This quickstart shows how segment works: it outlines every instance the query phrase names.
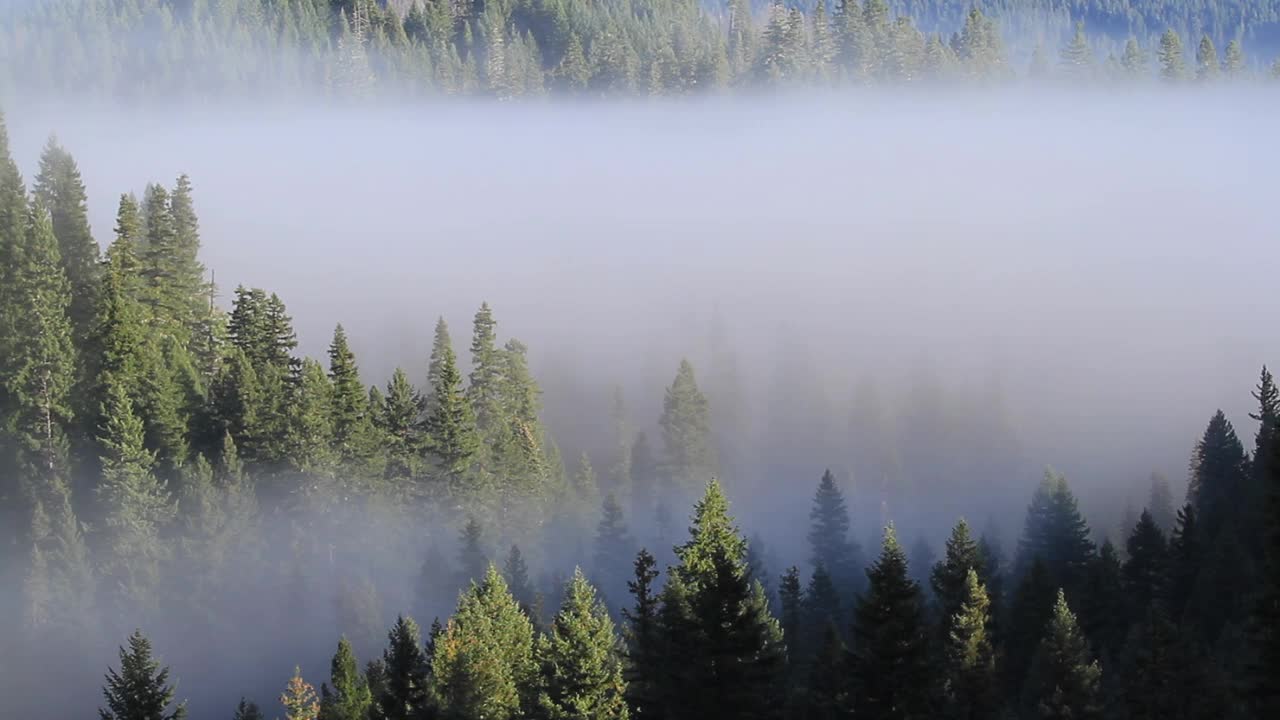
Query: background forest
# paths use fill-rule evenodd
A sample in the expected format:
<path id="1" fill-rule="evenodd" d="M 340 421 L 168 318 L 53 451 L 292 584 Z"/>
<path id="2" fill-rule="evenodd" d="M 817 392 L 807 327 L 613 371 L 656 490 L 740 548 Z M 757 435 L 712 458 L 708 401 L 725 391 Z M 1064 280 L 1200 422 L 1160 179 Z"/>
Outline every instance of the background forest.
<path id="1" fill-rule="evenodd" d="M 769 86 L 813 87 L 950 83 L 1006 84 L 1015 80 L 1059 84 L 1135 83 L 1150 80 L 1220 82 L 1274 76 L 1280 71 L 1280 8 L 1273 0 L 1086 2 L 1051 0 L 976 2 L 848 0 L 761 3 L 750 0 L 602 0 L 132 0 L 23 0 L 0 7 L 0 89 L 10 95 L 74 94 L 120 101 L 143 98 L 195 100 L 244 95 L 263 98 L 327 94 L 335 98 L 461 95 L 505 99 L 551 93 L 586 97 L 700 94 Z"/>

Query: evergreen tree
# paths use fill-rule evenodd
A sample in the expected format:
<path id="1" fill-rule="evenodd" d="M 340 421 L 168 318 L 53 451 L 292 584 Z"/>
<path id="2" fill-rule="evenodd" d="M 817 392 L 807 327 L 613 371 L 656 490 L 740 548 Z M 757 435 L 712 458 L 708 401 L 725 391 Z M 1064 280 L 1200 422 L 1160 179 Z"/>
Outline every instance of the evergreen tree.
<path id="1" fill-rule="evenodd" d="M 788 643 L 789 669 L 793 671 L 807 661 L 801 646 L 801 638 L 803 603 L 804 598 L 798 568 L 792 566 L 782 575 L 779 587 L 779 622 L 784 639 Z M 796 679 L 793 672 L 790 679 L 793 683 Z"/>
<path id="2" fill-rule="evenodd" d="M 1123 569 L 1119 554 L 1110 540 L 1105 540 L 1088 564 L 1083 585 L 1076 591 L 1079 598 L 1081 627 L 1091 645 L 1100 657 L 1111 658 L 1120 648 L 1126 635 L 1128 612 L 1128 601 L 1132 599 L 1127 597 Z"/>
<path id="3" fill-rule="evenodd" d="M 280 700 L 285 709 L 285 720 L 317 720 L 320 710 L 320 706 L 313 686 L 302 679 L 299 668 L 295 668 L 295 673 L 288 682 Z"/>
<path id="4" fill-rule="evenodd" d="M 1161 78 L 1169 82 L 1176 82 L 1185 78 L 1185 67 L 1184 52 L 1180 37 L 1173 29 L 1169 28 L 1161 35 L 1159 47 L 1159 58 Z"/>
<path id="5" fill-rule="evenodd" d="M 944 642 L 945 678 L 943 685 L 944 706 L 948 708 L 947 715 L 958 720 L 976 720 L 995 716 L 999 708 L 998 679 L 996 671 L 996 656 L 991 637 L 991 616 L 989 599 L 975 569 L 971 568 L 966 571 L 963 600 L 946 625 L 949 629 Z"/>
<path id="6" fill-rule="evenodd" d="M 460 536 L 459 565 L 460 574 L 459 583 L 463 588 L 484 577 L 486 567 L 490 564 L 483 547 L 483 531 L 480 522 L 474 517 L 470 517 L 463 529 Z"/>
<path id="7" fill-rule="evenodd" d="M 233 720 L 266 720 L 257 704 L 242 697 L 239 702 L 233 716 Z"/>
<path id="8" fill-rule="evenodd" d="M 175 695 L 174 687 L 169 684 L 169 667 L 161 668 L 158 661 L 153 660 L 151 644 L 138 630 L 129 637 L 127 650 L 123 647 L 119 648 L 120 670 L 108 669 L 103 692 L 107 707 L 98 709 L 101 720 L 183 720 L 186 716 L 185 702 L 173 706 Z"/>
<path id="9" fill-rule="evenodd" d="M 680 490 L 689 491 L 716 474 L 716 458 L 711 436 L 709 403 L 698 388 L 692 365 L 686 360 L 682 360 L 675 379 L 666 391 L 660 423 L 662 430 L 669 478 Z"/>
<path id="10" fill-rule="evenodd" d="M 432 686 L 445 718 L 493 718 L 499 720 L 522 717 L 531 709 L 537 672 L 533 654 L 533 629 L 529 620 L 519 608 L 498 571 L 491 564 L 482 581 L 461 596 L 456 611 L 437 640 L 432 661 Z"/>
<path id="11" fill-rule="evenodd" d="M 1128 76 L 1133 79 L 1148 77 L 1149 69 L 1149 63 L 1147 54 L 1141 47 L 1135 37 L 1129 37 L 1125 45 L 1121 61 L 1122 66 Z"/>
<path id="12" fill-rule="evenodd" d="M 385 401 L 375 420 L 381 435 L 385 440 L 384 451 L 387 457 L 386 476 L 396 478 L 412 478 L 417 475 L 425 449 L 421 432 L 424 404 L 418 393 L 409 382 L 407 374 L 401 369 L 397 368 L 387 386 Z"/>
<path id="13" fill-rule="evenodd" d="M 1065 596 L 1060 589 L 1049 622 L 1035 659 L 1029 691 L 1030 700 L 1034 705 L 1036 718 L 1071 720 L 1102 717 L 1101 688 L 1102 669 L 1097 662 L 1091 659 L 1088 644 L 1067 604 Z"/>
<path id="14" fill-rule="evenodd" d="M 1153 607 L 1162 596 L 1164 581 L 1167 575 L 1167 552 L 1165 536 L 1149 511 L 1144 511 L 1126 542 L 1127 559 L 1124 564 L 1125 591 L 1130 607 L 1129 617 L 1135 619 L 1143 617 L 1147 609 Z"/>
<path id="15" fill-rule="evenodd" d="M 561 607 L 547 636 L 537 644 L 537 658 L 542 674 L 538 703 L 541 716 L 553 720 L 566 720 L 582 718 L 623 720 L 628 717 L 622 663 L 618 651 L 618 640 L 609 614 L 580 570 L 575 570 Z"/>
<path id="16" fill-rule="evenodd" d="M 458 493 L 463 487 L 457 480 L 471 465 L 480 447 L 472 405 L 464 397 L 460 374 L 449 338 L 447 326 L 442 319 L 437 323 L 431 363 L 432 388 L 425 425 L 425 439 L 428 450 L 441 472 L 453 480 L 450 489 Z"/>
<path id="17" fill-rule="evenodd" d="M 329 376 L 332 388 L 330 399 L 331 424 L 336 452 L 343 462 L 350 463 L 367 459 L 369 453 L 370 429 L 366 390 L 360 379 L 355 357 L 350 349 L 344 328 L 339 324 L 335 329 L 333 339 L 329 347 Z"/>
<path id="18" fill-rule="evenodd" d="M 1088 526 L 1078 509 L 1077 501 L 1063 476 L 1047 470 L 1028 507 L 1023 534 L 1019 542 L 1019 566 L 1024 573 L 1034 559 L 1039 558 L 1043 563 L 1051 584 L 1067 588 L 1068 593 L 1083 580 L 1085 569 L 1094 553 Z"/>
<path id="19" fill-rule="evenodd" d="M 834 476 L 829 469 L 824 472 L 815 494 L 810 514 L 810 529 L 808 535 L 810 550 L 810 561 L 814 568 L 824 567 L 842 594 L 850 595 L 862 586 L 856 577 L 862 565 L 860 548 L 850 537 L 850 520 L 843 494 L 835 482 Z"/>
<path id="20" fill-rule="evenodd" d="M 367 681 L 359 669 L 351 646 L 345 637 L 342 637 L 331 663 L 330 683 L 322 685 L 319 720 L 365 720 L 372 705 L 372 697 Z"/>
<path id="21" fill-rule="evenodd" d="M 827 623 L 822 632 L 817 652 L 810 667 L 800 712 L 803 717 L 815 720 L 834 720 L 847 716 L 848 700 L 845 662 L 847 651 L 841 639 L 839 631 L 834 623 Z"/>
<path id="22" fill-rule="evenodd" d="M 420 630 L 412 618 L 400 616 L 388 635 L 389 644 L 383 655 L 381 691 L 374 698 L 381 720 L 427 720 L 433 708 L 429 687 L 429 660 L 421 644 Z"/>
<path id="23" fill-rule="evenodd" d="M 1263 468 L 1264 474 L 1260 476 L 1265 505 L 1264 520 L 1262 526 L 1264 549 L 1262 571 L 1251 619 L 1251 648 L 1253 659 L 1248 668 L 1248 700 L 1257 717 L 1269 717 L 1280 711 L 1280 434 L 1273 425 L 1267 428 L 1268 407 L 1276 408 L 1275 388 L 1264 368 L 1264 380 L 1258 389 L 1262 406 L 1258 445 L 1264 444 L 1263 427 L 1267 429 L 1268 448 L 1258 448 L 1265 460 L 1254 462 Z"/>
<path id="24" fill-rule="evenodd" d="M 77 344 L 85 342 L 91 330 L 94 318 L 97 294 L 100 287 L 99 248 L 92 236 L 88 223 L 86 193 L 77 164 L 70 154 L 51 137 L 41 156 L 39 172 L 35 179 L 33 195 L 50 214 L 51 228 L 57 242 L 62 269 L 70 287 L 70 301 L 67 312 Z"/>
<path id="25" fill-rule="evenodd" d="M 302 361 L 296 395 L 290 407 L 287 435 L 287 444 L 290 463 L 297 471 L 313 475 L 324 475 L 331 469 L 335 461 L 332 444 L 332 415 L 331 411 L 332 385 L 323 367 L 311 358 Z"/>
<path id="26" fill-rule="evenodd" d="M 922 595 L 919 586 L 909 577 L 907 558 L 897 539 L 892 524 L 886 528 L 880 557 L 867 571 L 869 583 L 866 593 L 858 596 L 855 608 L 850 663 L 855 715 L 878 718 L 921 718 L 931 716 L 931 684 L 935 676 L 932 671 Z"/>
<path id="27" fill-rule="evenodd" d="M 1196 52 L 1196 61 L 1197 65 L 1196 76 L 1198 80 L 1205 81 L 1215 80 L 1219 72 L 1219 65 L 1216 50 L 1212 41 L 1207 35 L 1203 35 Z"/>
<path id="28" fill-rule="evenodd" d="M 512 545 L 503 567 L 503 574 L 512 595 L 521 608 L 536 623 L 538 619 L 533 610 L 536 604 L 536 600 L 527 565 L 520 550 L 518 545 Z"/>
<path id="29" fill-rule="evenodd" d="M 488 303 L 483 303 L 474 318 L 471 351 L 472 368 L 466 393 L 474 414 L 476 427 L 488 449 L 495 442 L 502 426 L 501 387 L 503 376 L 503 358 L 497 347 L 494 319 Z"/>
<path id="30" fill-rule="evenodd" d="M 1160 530 L 1166 534 L 1172 532 L 1176 519 L 1172 493 L 1167 479 L 1161 473 L 1153 473 L 1151 479 L 1151 486 L 1146 510 L 1150 512 L 1152 519 Z"/>
<path id="31" fill-rule="evenodd" d="M 1167 585 L 1167 606 L 1170 617 L 1178 620 L 1182 617 L 1193 592 L 1200 570 L 1202 547 L 1200 531 L 1194 506 L 1189 503 L 1177 512 L 1177 522 L 1169 543 L 1168 552 L 1169 575 Z"/>
<path id="32" fill-rule="evenodd" d="M 1082 80 L 1087 78 L 1092 64 L 1092 53 L 1085 35 L 1083 21 L 1076 21 L 1072 38 L 1061 50 L 1060 60 L 1064 73 L 1076 80 Z"/>
<path id="33" fill-rule="evenodd" d="M 971 570 L 985 575 L 986 565 L 978 544 L 972 537 L 967 523 L 963 518 L 958 521 L 946 543 L 945 558 L 932 567 L 930 582 L 939 611 L 941 632 L 940 637 L 944 639 L 951 636 L 951 623 L 969 596 L 967 576 Z M 984 601 L 989 604 L 984 586 L 983 591 Z"/>
<path id="34" fill-rule="evenodd" d="M 659 615 L 659 599 L 654 590 L 654 582 L 658 576 L 654 557 L 646 550 L 640 549 L 634 563 L 634 579 L 627 583 L 633 602 L 633 606 L 622 611 L 626 624 L 624 630 L 625 657 L 624 674 L 629 707 L 640 717 L 662 717 L 659 676 L 662 670 L 662 631 Z"/>
<path id="35" fill-rule="evenodd" d="M 1233 509 L 1241 506 L 1248 496 L 1248 463 L 1243 448 L 1231 424 L 1220 410 L 1210 420 L 1201 440 L 1197 444 L 1191 463 L 1191 475 L 1188 490 L 1188 499 L 1195 504 L 1196 517 L 1206 538 L 1215 538 L 1233 515 Z"/>
<path id="36" fill-rule="evenodd" d="M 627 577 L 624 571 L 629 563 L 634 546 L 625 521 L 622 510 L 613 493 L 608 493 L 602 504 L 602 515 L 596 529 L 593 557 L 593 574 L 605 595 L 605 599 L 617 604 L 622 600 L 626 587 Z"/>
<path id="37" fill-rule="evenodd" d="M 728 501 L 718 483 L 713 480 L 695 507 L 689 540 L 675 550 L 680 563 L 674 572 L 681 582 L 669 598 L 664 589 L 663 612 L 667 617 L 687 616 L 692 628 L 664 626 L 669 642 L 678 639 L 685 646 L 673 651 L 668 663 L 683 663 L 681 687 L 701 687 L 701 692 L 672 696 L 684 698 L 680 712 L 696 718 L 718 714 L 740 718 L 771 717 L 779 711 L 782 673 L 785 654 L 781 630 L 768 609 L 761 585 L 750 581 L 746 566 L 746 544 L 728 512 Z"/>
<path id="38" fill-rule="evenodd" d="M 1005 656 L 1008 660 L 1004 664 L 1006 688 L 1009 694 L 1016 695 L 1022 688 L 1030 665 L 1050 619 L 1054 601 L 1054 590 L 1043 562 L 1037 558 L 1023 577 L 1013 596 L 1009 611 L 1008 636 L 1005 645 Z"/>
<path id="39" fill-rule="evenodd" d="M 1245 67 L 1245 61 L 1240 41 L 1233 38 L 1226 46 L 1222 68 L 1223 74 L 1232 79 L 1238 78 L 1243 74 Z"/>

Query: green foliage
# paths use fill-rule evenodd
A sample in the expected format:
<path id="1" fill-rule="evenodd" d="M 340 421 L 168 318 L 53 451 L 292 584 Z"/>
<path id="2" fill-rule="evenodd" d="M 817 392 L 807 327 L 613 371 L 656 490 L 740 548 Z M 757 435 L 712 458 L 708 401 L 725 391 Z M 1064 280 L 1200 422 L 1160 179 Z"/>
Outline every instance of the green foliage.
<path id="1" fill-rule="evenodd" d="M 1045 634 L 1036 655 L 1033 665 L 1028 693 L 1038 718 L 1065 720 L 1102 718 L 1101 693 L 1102 670 L 1098 662 L 1091 659 L 1087 642 L 1066 602 L 1065 594 L 1059 590 Z"/>
<path id="2" fill-rule="evenodd" d="M 491 564 L 483 580 L 461 596 L 456 610 L 436 642 L 432 663 L 432 686 L 445 718 L 494 718 L 500 720 L 520 717 L 530 708 L 537 674 L 533 653 L 533 629 L 529 620 L 519 608 L 498 571 Z"/>
<path id="3" fill-rule="evenodd" d="M 619 643 L 609 614 L 580 570 L 576 570 L 566 590 L 565 598 L 548 634 L 538 642 L 536 654 L 541 671 L 541 680 L 538 702 L 540 716 L 553 720 L 588 718 L 603 720 L 625 720 L 628 716 Z"/>
<path id="4" fill-rule="evenodd" d="M 942 690 L 948 717 L 971 720 L 994 716 L 1000 705 L 995 649 L 991 635 L 991 616 L 990 601 L 975 569 L 970 567 L 966 572 L 962 599 L 955 612 L 945 624 L 949 629 L 944 642 L 945 677 Z"/>
<path id="5" fill-rule="evenodd" d="M 711 479 L 716 474 L 716 457 L 711 438 L 710 411 L 708 402 L 697 386 L 692 365 L 686 360 L 682 360 L 673 383 L 666 391 L 660 421 L 666 454 L 667 475 L 678 488 L 688 491 Z"/>
<path id="6" fill-rule="evenodd" d="M 330 421 L 332 426 L 335 449 L 340 460 L 345 463 L 356 463 L 367 460 L 372 450 L 370 446 L 372 439 L 369 408 L 366 389 L 360 379 L 355 357 L 349 346 L 344 329 L 339 324 L 335 329 L 332 342 L 329 347 L 329 377 L 332 389 L 330 397 Z"/>
<path id="7" fill-rule="evenodd" d="M 158 661 L 154 660 L 150 643 L 138 630 L 129 637 L 127 650 L 123 647 L 119 648 L 120 667 L 119 671 L 109 668 L 103 690 L 107 707 L 98 709 L 101 720 L 183 720 L 186 716 L 185 702 L 172 706 L 176 691 L 169 683 L 169 667 L 161 668 Z"/>
<path id="8" fill-rule="evenodd" d="M 1024 572 L 1037 557 L 1042 562 L 1051 584 L 1070 590 L 1081 583 L 1090 558 L 1093 554 L 1093 545 L 1089 538 L 1089 528 L 1078 508 L 1077 500 L 1071 491 L 1064 476 L 1047 469 L 1044 478 L 1036 490 L 1027 511 L 1022 538 L 1019 542 L 1018 563 Z"/>
<path id="9" fill-rule="evenodd" d="M 430 693 L 430 659 L 422 647 L 419 628 L 412 618 L 400 616 L 388 635 L 389 643 L 382 657 L 382 680 L 379 691 L 373 699 L 379 716 L 382 720 L 426 720 L 434 707 Z"/>
<path id="10" fill-rule="evenodd" d="M 428 412 L 425 424 L 425 437 L 428 450 L 441 471 L 450 479 L 450 490 L 457 494 L 465 493 L 467 486 L 461 476 L 470 468 L 480 448 L 480 440 L 477 434 L 475 415 L 471 403 L 464 397 L 461 379 L 445 322 L 441 318 L 436 326 L 431 362 L 432 391 L 428 403 Z"/>
<path id="11" fill-rule="evenodd" d="M 339 642 L 331 663 L 330 683 L 322 685 L 319 716 L 319 720 L 365 720 L 372 705 L 372 696 L 366 679 L 359 669 L 350 644 L 344 636 Z"/>
<path id="12" fill-rule="evenodd" d="M 886 528 L 880 557 L 867 571 L 869 582 L 867 591 L 857 597 L 849 659 L 855 714 L 884 718 L 908 718 L 927 717 L 931 714 L 932 686 L 936 679 L 931 659 L 922 595 L 919 587 L 909 576 L 906 555 L 898 542 L 894 529 L 891 525 Z"/>
<path id="13" fill-rule="evenodd" d="M 858 574 L 862 566 L 860 548 L 850 537 L 850 520 L 843 494 L 835 482 L 834 476 L 829 469 L 824 472 L 817 488 L 809 515 L 810 525 L 808 536 L 811 563 L 815 568 L 822 566 L 842 593 L 849 594 L 859 588 Z"/>

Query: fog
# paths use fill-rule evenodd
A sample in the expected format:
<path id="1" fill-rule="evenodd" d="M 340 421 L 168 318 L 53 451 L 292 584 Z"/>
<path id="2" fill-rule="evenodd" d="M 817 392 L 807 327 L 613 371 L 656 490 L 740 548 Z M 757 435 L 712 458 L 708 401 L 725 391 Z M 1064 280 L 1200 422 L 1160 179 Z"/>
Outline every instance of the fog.
<path id="1" fill-rule="evenodd" d="M 118 195 L 189 173 L 201 219 L 204 263 L 215 274 L 224 306 L 238 283 L 280 293 L 294 318 L 303 354 L 322 358 L 336 321 L 348 330 L 366 382 L 383 384 L 397 364 L 422 384 L 436 316 L 446 317 L 462 357 L 480 301 L 493 305 L 500 337 L 524 340 L 543 393 L 544 415 L 567 459 L 587 450 L 601 467 L 612 439 L 608 412 L 614 385 L 624 388 L 633 426 L 654 435 L 663 396 L 682 356 L 692 360 L 708 393 L 736 514 L 771 547 L 773 573 L 805 560 L 802 529 L 812 491 L 825 466 L 841 468 L 850 481 L 857 539 L 871 543 L 880 499 L 857 471 L 880 446 L 861 429 L 890 427 L 920 496 L 890 511 L 936 543 L 961 512 L 980 526 L 993 517 L 1011 547 L 1030 493 L 1046 464 L 1066 473 L 1097 533 L 1109 532 L 1126 500 L 1141 506 L 1151 471 L 1167 473 L 1180 496 L 1190 449 L 1215 408 L 1223 408 L 1243 438 L 1252 438 L 1250 389 L 1262 364 L 1280 359 L 1280 338 L 1267 323 L 1278 316 L 1275 189 L 1280 178 L 1279 96 L 1257 92 L 930 93 L 580 105 L 419 105 L 354 111 L 315 106 L 118 112 L 38 106 L 6 108 L 15 154 L 29 181 L 49 132 L 76 156 L 88 189 L 92 227 L 100 244 L 109 243 Z M 198 669 L 174 667 L 196 718 L 228 715 L 239 691 L 207 686 Z M 250 666 L 229 672 L 241 685 L 280 687 L 293 665 L 266 668 L 265 681 Z M 320 656 L 281 660 L 321 666 L 337 633 L 324 626 L 314 632 Z M 733 410 L 716 414 L 722 398 L 733 398 Z"/>

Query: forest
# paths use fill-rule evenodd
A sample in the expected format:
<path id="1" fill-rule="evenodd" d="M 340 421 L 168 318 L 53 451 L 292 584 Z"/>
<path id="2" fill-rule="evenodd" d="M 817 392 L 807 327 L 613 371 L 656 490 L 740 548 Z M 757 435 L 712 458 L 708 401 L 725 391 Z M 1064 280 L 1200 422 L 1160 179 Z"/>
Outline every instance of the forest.
<path id="1" fill-rule="evenodd" d="M 499 331 L 500 310 L 476 296 L 465 339 L 441 316 L 422 321 L 431 352 L 418 363 L 373 378 L 338 323 L 321 358 L 303 356 L 289 305 L 270 289 L 239 285 L 223 295 L 202 260 L 202 224 L 194 181 L 185 175 L 119 196 L 105 251 L 90 228 L 89 192 L 75 158 L 54 138 L 45 145 L 28 184 L 0 124 L 0 608 L 0 715 L 29 719 L 98 713 L 103 720 L 205 718 L 320 720 L 535 718 L 1271 718 L 1280 708 L 1280 390 L 1259 356 L 1257 377 L 1227 378 L 1253 409 L 1239 432 L 1222 410 L 1205 409 L 1185 479 L 1155 473 L 1125 494 L 1133 506 L 1049 467 L 1030 474 L 1011 460 L 1013 440 L 989 396 L 952 407 L 943 431 L 918 422 L 891 440 L 871 418 L 853 426 L 853 464 L 811 435 L 804 404 L 767 427 L 764 444 L 742 427 L 747 413 L 724 354 L 708 368 L 683 359 L 666 366 L 661 397 L 639 400 L 615 389 L 606 416 L 580 419 L 601 442 L 554 430 L 526 343 Z M 749 482 L 753 443 L 766 445 L 771 491 Z M 763 516 L 801 505 L 804 516 L 774 520 L 765 540 Z M 784 448 L 813 470 L 799 477 L 780 460 Z"/>
<path id="2" fill-rule="evenodd" d="M 142 98 L 204 102 L 230 97 L 271 98 L 321 95 L 342 103 L 369 97 L 430 98 L 457 96 L 509 99 L 556 95 L 586 98 L 750 93 L 767 88 L 852 88 L 911 84 L 1124 86 L 1147 82 L 1222 84 L 1280 77 L 1280 7 L 1272 0 L 1073 2 L 1030 0 L 962 3 L 933 0 L 819 0 L 755 2 L 749 0 L 245 0 L 12 0 L 0 9 L 0 91 L 7 96 L 63 94 L 125 103 Z"/>

